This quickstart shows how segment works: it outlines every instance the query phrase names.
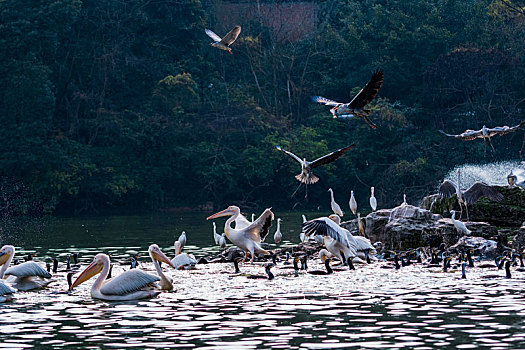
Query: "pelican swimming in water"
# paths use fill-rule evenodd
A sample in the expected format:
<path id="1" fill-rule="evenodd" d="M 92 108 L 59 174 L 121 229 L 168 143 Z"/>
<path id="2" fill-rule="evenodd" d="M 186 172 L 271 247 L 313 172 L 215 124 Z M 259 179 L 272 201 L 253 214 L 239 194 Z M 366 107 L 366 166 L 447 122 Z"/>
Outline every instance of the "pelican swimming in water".
<path id="1" fill-rule="evenodd" d="M 349 207 L 353 214 L 356 215 L 357 209 L 357 204 L 356 200 L 354 196 L 354 192 L 352 189 L 351 194 L 349 201 Z"/>
<path id="2" fill-rule="evenodd" d="M 330 192 L 331 202 L 331 208 L 334 213 L 340 216 L 343 216 L 344 214 L 342 211 L 340 206 L 335 201 L 333 191 L 331 187 L 330 189 L 329 187 L 328 192 Z"/>
<path id="3" fill-rule="evenodd" d="M 374 195 L 374 187 L 371 187 L 371 195 L 369 201 L 370 205 L 372 209 L 372 211 L 375 211 L 377 208 L 377 201 Z"/>
<path id="4" fill-rule="evenodd" d="M 280 243 L 282 239 L 282 234 L 280 228 L 280 224 L 282 220 L 279 218 L 277 218 L 277 229 L 275 233 L 274 234 L 274 242 L 276 243 Z"/>
<path id="5" fill-rule="evenodd" d="M 175 257 L 171 261 L 171 265 L 176 269 L 187 270 L 195 268 L 197 261 L 192 254 L 182 253 L 182 247 L 179 241 L 175 241 L 174 245 L 175 249 Z"/>
<path id="6" fill-rule="evenodd" d="M 319 96 L 312 96 L 312 101 L 314 102 L 332 107 L 330 111 L 334 118 L 346 118 L 359 117 L 365 121 L 370 128 L 375 129 L 378 127 L 367 117 L 371 114 L 369 110 L 363 109 L 375 98 L 383 83 L 384 73 L 380 70 L 376 70 L 365 87 L 360 90 L 349 103 L 341 103 Z"/>
<path id="7" fill-rule="evenodd" d="M 323 165 L 331 163 L 335 161 L 356 145 L 355 143 L 343 148 L 335 151 L 325 155 L 311 162 L 307 161 L 306 158 L 302 159 L 290 152 L 281 148 L 280 146 L 276 145 L 276 149 L 288 155 L 300 163 L 301 167 L 301 173 L 294 177 L 299 181 L 307 185 L 317 183 L 320 179 L 315 175 L 313 174 L 312 170 Z"/>
<path id="8" fill-rule="evenodd" d="M 241 31 L 241 26 L 236 25 L 233 29 L 222 38 L 212 31 L 208 29 L 205 29 L 205 33 L 215 41 L 209 44 L 212 46 L 224 50 L 231 54 L 233 53 L 229 46 L 236 40 Z"/>
<path id="9" fill-rule="evenodd" d="M 0 283 L 0 303 L 10 301 L 13 299 L 13 295 L 15 292 L 12 288 L 5 284 L 1 282 Z"/>
<path id="10" fill-rule="evenodd" d="M 251 262 L 253 263 L 255 256 L 255 252 L 260 252 L 266 255 L 270 253 L 262 248 L 259 244 L 264 240 L 268 233 L 274 216 L 271 210 L 267 209 L 262 213 L 260 217 L 248 226 L 243 228 L 232 228 L 231 224 L 240 214 L 240 209 L 236 206 L 229 206 L 228 208 L 208 217 L 207 220 L 225 216 L 230 216 L 226 222 L 224 228 L 224 232 L 230 241 L 246 253 L 242 262 L 244 263 L 247 258 L 249 252 L 251 255 Z"/>
<path id="11" fill-rule="evenodd" d="M 493 187 L 481 182 L 475 182 L 468 190 L 462 190 L 460 182 L 460 171 L 458 168 L 457 175 L 458 180 L 456 184 L 448 180 L 444 180 L 439 189 L 439 194 L 443 197 L 450 198 L 455 192 L 460 208 L 460 219 L 462 215 L 462 206 L 465 206 L 468 219 L 468 204 L 476 203 L 479 199 L 485 197 L 493 201 L 500 201 L 503 199 L 503 195 L 494 189 Z"/>
<path id="12" fill-rule="evenodd" d="M 363 263 L 366 261 L 367 263 L 379 261 L 375 255 L 377 252 L 375 248 L 371 243 L 370 240 L 363 236 L 354 236 L 347 230 L 345 230 L 347 235 L 352 236 L 356 243 L 356 255 L 357 259 L 354 259 L 354 262 Z M 341 220 L 339 216 L 334 215 L 330 215 L 329 218 L 333 221 L 340 227 Z"/>
<path id="13" fill-rule="evenodd" d="M 512 127 L 507 126 L 491 128 L 487 128 L 484 124 L 480 130 L 472 130 L 468 129 L 462 133 L 457 135 L 445 133 L 442 129 L 438 131 L 447 136 L 466 141 L 475 140 L 473 139 L 482 138 L 485 144 L 487 139 L 491 147 L 494 152 L 495 150 L 491 142 L 491 137 L 498 135 L 500 136 L 517 131 L 519 129 L 525 126 L 525 121 L 522 121 L 521 123 Z"/>
<path id="14" fill-rule="evenodd" d="M 452 216 L 451 215 L 451 220 L 455 227 L 458 232 L 463 234 L 466 235 L 470 235 L 471 233 L 471 232 L 466 226 L 464 223 L 458 220 L 455 220 L 455 217 L 456 211 L 452 210 L 451 212 Z"/>
<path id="15" fill-rule="evenodd" d="M 78 276 L 69 289 L 71 291 L 76 287 L 96 275 L 100 273 L 91 289 L 91 295 L 93 298 L 110 301 L 118 301 L 135 300 L 155 297 L 162 292 L 157 289 L 156 283 L 160 278 L 137 269 L 128 270 L 116 277 L 108 280 L 106 279 L 110 269 L 110 259 L 108 255 L 99 252 L 94 258 L 92 263 Z"/>
<path id="16" fill-rule="evenodd" d="M 160 277 L 160 281 L 158 284 L 161 290 L 166 290 L 168 291 L 173 289 L 173 284 L 171 278 L 166 276 L 163 272 L 159 262 L 163 262 L 167 264 L 172 267 L 174 267 L 170 261 L 157 244 L 153 244 L 149 246 L 148 252 L 151 258 L 158 275 Z"/>
<path id="17" fill-rule="evenodd" d="M 26 291 L 43 288 L 47 286 L 51 282 L 50 278 L 52 277 L 50 273 L 33 261 L 28 261 L 11 267 L 9 266 L 15 254 L 15 248 L 11 245 L 4 245 L 0 250 L 0 276 L 0 280 L 7 276 L 6 281 L 11 284 L 11 286 L 20 291 Z"/>

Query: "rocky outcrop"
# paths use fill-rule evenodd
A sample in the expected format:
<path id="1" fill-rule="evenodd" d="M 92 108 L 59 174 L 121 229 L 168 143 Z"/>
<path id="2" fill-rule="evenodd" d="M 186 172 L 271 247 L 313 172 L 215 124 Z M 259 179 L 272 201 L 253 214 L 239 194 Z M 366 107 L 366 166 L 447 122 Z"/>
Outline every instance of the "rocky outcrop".
<path id="1" fill-rule="evenodd" d="M 470 221 L 476 221 L 487 222 L 492 225 L 500 227 L 519 227 L 525 217 L 525 191 L 518 187 L 495 186 L 493 187 L 504 196 L 503 200 L 499 202 L 494 202 L 484 198 L 473 204 L 468 207 Z M 429 210 L 433 213 L 447 217 L 451 216 L 450 211 L 455 210 L 459 212 L 460 208 L 455 195 L 450 198 L 442 198 L 437 194 L 423 198 L 421 208 Z M 466 218 L 465 211 L 462 218 Z"/>
<path id="2" fill-rule="evenodd" d="M 518 251 L 518 252 L 522 252 L 525 251 L 525 221 L 522 226 L 517 232 L 512 241 L 512 247 Z"/>
<path id="3" fill-rule="evenodd" d="M 456 244 L 462 235 L 456 229 L 450 219 L 442 217 L 424 209 L 409 205 L 402 205 L 392 209 L 385 209 L 379 210 L 368 215 L 364 220 L 366 225 L 365 232 L 372 242 L 383 242 L 383 248 L 392 250 L 414 248 L 424 246 L 438 247 L 442 242 L 449 246 Z M 472 231 L 472 236 L 477 236 L 488 239 L 498 235 L 497 228 L 485 222 L 465 222 L 468 229 Z M 350 231 L 356 231 L 354 220 L 340 224 Z"/>
<path id="4" fill-rule="evenodd" d="M 448 251 L 458 253 L 466 251 L 468 249 L 473 249 L 474 251 L 473 255 L 477 256 L 479 255 L 486 259 L 494 259 L 495 257 L 500 255 L 498 248 L 497 242 L 493 240 L 489 240 L 481 237 L 469 237 L 465 236 L 461 237 L 457 243 L 449 248 Z"/>

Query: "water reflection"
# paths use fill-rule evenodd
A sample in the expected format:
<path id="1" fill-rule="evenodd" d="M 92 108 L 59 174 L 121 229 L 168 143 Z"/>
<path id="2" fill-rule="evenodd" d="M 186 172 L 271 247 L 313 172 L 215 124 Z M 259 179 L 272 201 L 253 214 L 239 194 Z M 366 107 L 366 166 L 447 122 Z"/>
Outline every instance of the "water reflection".
<path id="1" fill-rule="evenodd" d="M 329 276 L 314 276 L 302 273 L 295 278 L 289 269 L 274 268 L 275 280 L 250 280 L 243 276 L 232 275 L 233 264 L 206 264 L 193 271 L 166 271 L 174 279 L 175 291 L 161 294 L 158 298 L 144 301 L 112 303 L 92 300 L 89 294 L 92 280 L 80 286 L 71 294 L 64 294 L 67 285 L 64 272 L 59 271 L 49 289 L 36 292 L 18 293 L 15 301 L 0 305 L 0 348 L 21 349 L 34 346 L 53 348 L 103 347 L 120 349 L 128 347 L 151 348 L 309 348 L 350 348 L 427 349 L 441 346 L 467 349 L 475 347 L 498 348 L 525 348 L 525 297 L 522 293 L 525 273 L 515 272 L 515 279 L 482 279 L 488 272 L 481 269 L 470 269 L 466 280 L 460 279 L 460 273 L 442 273 L 439 268 L 431 269 L 411 266 L 397 270 L 385 270 L 376 265 L 358 266 L 356 271 L 342 271 Z M 116 229 L 114 225 L 103 226 L 114 219 L 108 219 L 100 227 L 112 227 L 109 231 L 102 229 L 94 230 L 97 237 L 107 236 L 99 248 L 84 237 L 65 242 L 59 229 L 55 235 L 54 226 L 48 223 L 43 232 L 46 236 L 32 245 L 21 241 L 18 257 L 29 251 L 36 251 L 40 262 L 47 256 L 60 256 L 64 262 L 66 254 L 79 251 L 82 265 L 86 266 L 99 251 L 110 252 L 113 261 L 124 262 L 133 252 L 143 254 L 139 267 L 153 272 L 153 267 L 145 252 L 150 240 L 169 246 L 180 233 L 167 222 L 165 227 L 150 219 L 136 219 L 133 225 L 127 224 L 129 245 L 123 239 L 110 237 Z M 195 227 L 193 244 L 188 230 L 188 251 L 202 256 L 219 250 L 213 246 L 212 230 Z M 250 274 L 264 274 L 261 265 L 244 264 L 241 271 Z M 289 244 L 293 244 L 295 232 L 283 231 Z M 117 274 L 130 267 L 117 264 L 113 274 Z M 310 269 L 322 269 L 321 263 L 312 261 Z M 504 271 L 494 271 L 489 273 L 504 276 Z M 89 227 L 99 227 L 95 222 L 90 222 Z M 210 244 L 202 243 L 208 236 Z M 62 223 L 65 232 L 69 224 Z M 142 223 L 150 220 L 151 227 Z"/>

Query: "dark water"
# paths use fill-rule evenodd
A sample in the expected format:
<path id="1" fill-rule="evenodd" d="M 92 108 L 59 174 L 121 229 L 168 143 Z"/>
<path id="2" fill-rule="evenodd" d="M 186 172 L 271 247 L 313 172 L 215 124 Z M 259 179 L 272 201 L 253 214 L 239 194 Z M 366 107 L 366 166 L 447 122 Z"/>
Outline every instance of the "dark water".
<path id="1" fill-rule="evenodd" d="M 514 271 L 512 280 L 505 279 L 502 271 L 475 268 L 468 271 L 468 280 L 461 280 L 459 272 L 443 273 L 438 269 L 426 269 L 415 265 L 398 271 L 383 269 L 378 265 L 358 266 L 356 271 L 341 271 L 329 276 L 293 275 L 290 269 L 274 268 L 275 280 L 250 280 L 243 276 L 233 276 L 231 264 L 200 265 L 196 271 L 165 271 L 174 281 L 176 290 L 147 301 L 109 303 L 91 299 L 89 292 L 92 281 L 85 282 L 71 294 L 61 294 L 67 287 L 64 272 L 57 273 L 50 288 L 37 292 L 20 292 L 13 302 L 0 304 L 0 348 L 114 348 L 243 348 L 384 348 L 429 349 L 439 347 L 508 349 L 525 348 L 525 273 Z M 168 256 L 173 256 L 173 242 L 183 229 L 187 232 L 188 242 L 185 251 L 202 257 L 219 252 L 213 241 L 211 223 L 204 220 L 208 214 L 190 213 L 178 215 L 84 218 L 50 218 L 4 222 L 0 236 L 0 244 L 14 244 L 17 248 L 17 258 L 28 252 L 37 252 L 36 260 L 41 262 L 48 256 L 58 256 L 63 262 L 68 254 L 79 251 L 82 264 L 87 266 L 97 252 L 108 252 L 116 266 L 115 274 L 129 268 L 123 264 L 132 253 L 141 254 L 141 268 L 151 271 L 152 267 L 146 251 L 150 243 L 158 243 Z M 297 244 L 301 215 L 288 213 L 283 215 L 282 230 L 286 245 Z M 244 273 L 263 274 L 261 266 L 247 264 L 241 267 Z M 320 263 L 316 260 L 310 263 L 310 269 L 321 269 Z M 216 222 L 221 234 L 224 220 Z M 487 275 L 499 275 L 501 278 L 482 278 Z M 267 241 L 272 242 L 274 227 Z"/>

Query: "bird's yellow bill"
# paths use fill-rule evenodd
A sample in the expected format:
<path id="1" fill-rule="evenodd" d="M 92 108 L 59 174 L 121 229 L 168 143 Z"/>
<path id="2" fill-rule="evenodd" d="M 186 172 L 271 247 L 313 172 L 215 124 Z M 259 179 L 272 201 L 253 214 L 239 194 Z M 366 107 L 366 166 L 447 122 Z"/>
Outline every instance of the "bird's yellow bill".
<path id="1" fill-rule="evenodd" d="M 8 260 L 10 256 L 10 254 L 6 253 L 5 253 L 0 256 L 0 266 L 5 264 Z"/>
<path id="2" fill-rule="evenodd" d="M 99 264 L 95 261 L 94 261 L 81 273 L 70 287 L 70 291 L 77 286 L 88 280 L 97 274 L 101 272 L 103 268 L 103 264 Z"/>
<path id="3" fill-rule="evenodd" d="M 212 215 L 208 217 L 207 217 L 206 221 L 207 220 L 215 218 L 224 216 L 231 215 L 231 212 L 229 208 L 223 210 Z"/>
<path id="4" fill-rule="evenodd" d="M 153 251 L 151 254 L 155 260 L 165 263 L 169 265 L 174 268 L 175 268 L 172 264 L 168 257 L 161 251 Z"/>

